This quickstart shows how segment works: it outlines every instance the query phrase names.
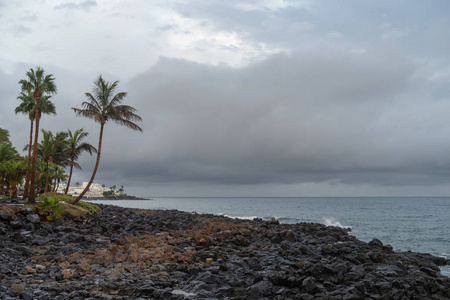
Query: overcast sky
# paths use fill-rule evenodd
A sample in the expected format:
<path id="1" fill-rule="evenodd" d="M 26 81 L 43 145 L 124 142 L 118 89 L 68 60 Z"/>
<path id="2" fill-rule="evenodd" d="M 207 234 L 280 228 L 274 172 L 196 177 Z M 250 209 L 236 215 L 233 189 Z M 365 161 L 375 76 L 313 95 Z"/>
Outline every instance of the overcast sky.
<path id="1" fill-rule="evenodd" d="M 29 122 L 25 116 L 14 114 L 20 89 L 19 82 L 30 68 L 41 66 L 56 79 L 58 94 L 53 97 L 58 116 L 42 116 L 41 127 L 54 131 L 75 130 L 82 127 L 90 133 L 87 141 L 97 147 L 99 126 L 91 120 L 76 117 L 70 107 L 81 107 L 85 93 L 92 90 L 93 81 L 101 74 L 108 81 L 119 81 L 118 91 L 129 92 L 124 103 L 135 107 L 143 120 L 141 133 L 110 123 L 106 123 L 102 158 L 95 182 L 124 187 L 129 194 L 150 196 L 450 196 L 450 1 L 387 0 L 369 1 L 353 0 L 295 1 L 273 0 L 148 0 L 14 1 L 0 0 L 0 127 L 9 129 L 14 146 L 20 149 L 28 142 Z M 96 158 L 84 153 L 80 161 L 83 171 L 76 171 L 74 181 L 88 181 Z"/>

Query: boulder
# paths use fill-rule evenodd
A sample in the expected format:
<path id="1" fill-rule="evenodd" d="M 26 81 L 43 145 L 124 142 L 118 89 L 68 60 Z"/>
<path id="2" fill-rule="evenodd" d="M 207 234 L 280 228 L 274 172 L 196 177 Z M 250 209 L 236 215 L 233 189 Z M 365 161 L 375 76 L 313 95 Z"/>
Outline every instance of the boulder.
<path id="1" fill-rule="evenodd" d="M 32 223 L 40 223 L 40 218 L 38 214 L 28 214 L 26 217 L 28 221 L 30 221 Z"/>

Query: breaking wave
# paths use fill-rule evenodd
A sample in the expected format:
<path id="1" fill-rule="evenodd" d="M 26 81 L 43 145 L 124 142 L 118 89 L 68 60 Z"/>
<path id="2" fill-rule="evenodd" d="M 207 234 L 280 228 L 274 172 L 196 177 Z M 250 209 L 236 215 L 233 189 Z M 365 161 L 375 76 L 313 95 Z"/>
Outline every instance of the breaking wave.
<path id="1" fill-rule="evenodd" d="M 351 226 L 345 226 L 343 225 L 338 221 L 333 218 L 323 218 L 324 224 L 327 226 L 331 226 L 343 228 L 351 228 Z"/>

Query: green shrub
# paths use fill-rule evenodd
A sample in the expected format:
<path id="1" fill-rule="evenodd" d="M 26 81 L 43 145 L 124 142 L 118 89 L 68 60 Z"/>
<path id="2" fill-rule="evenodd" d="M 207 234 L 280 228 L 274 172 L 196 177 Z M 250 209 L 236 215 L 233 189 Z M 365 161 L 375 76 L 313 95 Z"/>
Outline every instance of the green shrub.
<path id="1" fill-rule="evenodd" d="M 53 221 L 52 220 L 61 218 L 64 212 L 64 205 L 60 200 L 55 197 L 51 196 L 44 196 L 40 201 L 39 199 L 39 204 L 37 207 L 37 211 L 40 216 L 45 219 L 49 221 Z"/>
<path id="2" fill-rule="evenodd" d="M 47 193 L 41 194 L 38 199 L 40 201 L 47 197 L 53 197 L 65 203 L 69 203 L 73 201 L 74 199 L 73 197 L 68 195 L 54 192 L 49 192 Z"/>

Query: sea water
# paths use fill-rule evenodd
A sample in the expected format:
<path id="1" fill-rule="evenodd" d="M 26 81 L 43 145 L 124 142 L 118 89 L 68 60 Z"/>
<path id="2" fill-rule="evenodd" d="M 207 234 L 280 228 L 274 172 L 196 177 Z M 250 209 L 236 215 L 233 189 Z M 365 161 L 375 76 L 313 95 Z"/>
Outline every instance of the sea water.
<path id="1" fill-rule="evenodd" d="M 213 214 L 245 219 L 261 218 L 267 220 L 275 218 L 282 223 L 314 222 L 332 226 L 351 228 L 351 234 L 363 241 L 368 242 L 376 237 L 385 244 L 389 244 L 397 251 L 411 251 L 425 253 L 450 258 L 450 198 L 160 198 L 146 197 L 152 200 L 130 200 L 96 201 L 95 202 L 133 208 L 156 209 L 176 209 L 181 211 Z M 441 268 L 442 274 L 450 277 L 450 267 L 446 266 Z"/>

